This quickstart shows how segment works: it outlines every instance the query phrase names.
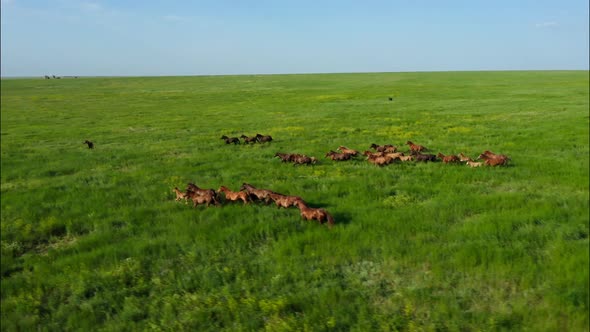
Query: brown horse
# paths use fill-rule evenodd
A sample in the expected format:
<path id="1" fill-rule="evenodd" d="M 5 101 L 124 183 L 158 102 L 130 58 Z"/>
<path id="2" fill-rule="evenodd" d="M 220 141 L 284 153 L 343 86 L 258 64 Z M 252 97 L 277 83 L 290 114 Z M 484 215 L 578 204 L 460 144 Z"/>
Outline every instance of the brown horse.
<path id="1" fill-rule="evenodd" d="M 275 192 L 272 192 L 274 191 L 263 189 L 259 189 L 247 183 L 243 183 L 243 184 L 240 188 L 240 190 L 245 190 L 249 195 L 251 199 L 254 198 L 263 201 L 268 204 L 270 199 L 269 195 Z"/>
<path id="2" fill-rule="evenodd" d="M 449 155 L 445 156 L 445 155 L 439 152 L 437 155 L 437 157 L 441 159 L 443 163 L 447 164 L 450 163 L 456 163 L 460 161 L 460 159 L 458 156 L 454 155 Z"/>
<path id="3" fill-rule="evenodd" d="M 197 186 L 193 183 L 188 183 L 187 187 L 186 192 L 187 197 L 191 198 L 194 196 L 208 196 L 208 195 L 212 196 L 214 201 L 215 201 L 215 204 L 218 204 L 216 191 L 212 189 L 203 189 Z"/>
<path id="4" fill-rule="evenodd" d="M 305 155 L 301 155 L 297 154 L 293 156 L 292 160 L 295 166 L 296 165 L 300 165 L 304 164 L 306 165 L 315 164 L 317 161 L 318 160 L 314 157 L 309 157 Z"/>
<path id="5" fill-rule="evenodd" d="M 247 204 L 249 200 L 249 196 L 247 192 L 243 191 L 235 192 L 224 186 L 221 186 L 218 190 L 218 192 L 223 192 L 227 200 L 235 202 L 242 200 L 244 205 L 246 205 Z"/>
<path id="6" fill-rule="evenodd" d="M 243 135 L 242 135 L 239 137 L 243 139 L 245 144 L 254 143 L 258 142 L 257 141 L 257 137 L 250 137 Z"/>
<path id="7" fill-rule="evenodd" d="M 339 146 L 337 150 L 339 150 L 343 153 L 350 154 L 352 156 L 356 156 L 360 153 L 356 150 L 350 149 L 344 146 Z"/>
<path id="8" fill-rule="evenodd" d="M 351 159 L 351 155 L 346 153 L 338 153 L 332 150 L 328 152 L 325 157 L 328 158 L 329 158 L 334 161 L 340 161 L 349 160 Z"/>
<path id="9" fill-rule="evenodd" d="M 426 147 L 419 145 L 412 143 L 414 142 L 408 141 L 405 143 L 410 146 L 410 151 L 417 152 L 426 151 L 427 149 Z"/>
<path id="10" fill-rule="evenodd" d="M 189 197 L 193 202 L 193 207 L 195 207 L 200 204 L 204 204 L 208 207 L 212 204 L 217 205 L 218 203 L 215 197 L 215 194 L 208 192 L 204 194 L 196 194 L 195 192 L 191 192 L 190 196 Z"/>
<path id="11" fill-rule="evenodd" d="M 302 198 L 298 196 L 294 196 L 284 195 L 276 193 L 273 193 L 269 194 L 270 199 L 274 201 L 278 208 L 283 207 L 283 208 L 287 208 L 291 206 L 295 206 L 297 201 L 299 201 L 303 202 Z"/>
<path id="12" fill-rule="evenodd" d="M 238 137 L 229 137 L 225 135 L 224 135 L 220 138 L 224 140 L 226 144 L 240 144 L 240 141 Z"/>
<path id="13" fill-rule="evenodd" d="M 311 208 L 306 205 L 303 201 L 295 201 L 295 206 L 299 207 L 301 217 L 306 220 L 317 220 L 321 225 L 325 220 L 330 228 L 334 225 L 334 220 L 332 216 L 325 210 L 320 208 Z"/>
<path id="14" fill-rule="evenodd" d="M 490 156 L 485 154 L 481 154 L 478 158 L 478 159 L 482 159 L 484 160 L 484 164 L 490 166 L 497 166 L 506 165 L 508 161 L 508 158 L 504 156 L 500 155 Z"/>
<path id="15" fill-rule="evenodd" d="M 507 161 L 511 160 L 510 159 L 507 155 L 500 154 L 496 154 L 488 150 L 487 150 L 482 153 L 482 154 L 487 156 L 491 158 L 498 158 L 503 159 Z"/>
<path id="16" fill-rule="evenodd" d="M 255 138 L 256 138 L 259 143 L 262 143 L 269 142 L 273 140 L 271 136 L 270 135 L 266 135 L 256 134 Z"/>
<path id="17" fill-rule="evenodd" d="M 374 143 L 369 147 L 379 152 L 385 152 L 390 153 L 395 152 L 397 151 L 397 147 L 392 145 L 386 145 L 380 146 Z"/>
<path id="18" fill-rule="evenodd" d="M 385 155 L 386 156 L 371 157 L 373 156 L 371 156 L 366 159 L 371 163 L 378 166 L 383 166 L 392 163 L 394 159 L 393 157 Z"/>
<path id="19" fill-rule="evenodd" d="M 280 158 L 282 162 L 288 162 L 293 160 L 294 154 L 283 153 L 277 152 L 274 157 L 276 157 Z"/>

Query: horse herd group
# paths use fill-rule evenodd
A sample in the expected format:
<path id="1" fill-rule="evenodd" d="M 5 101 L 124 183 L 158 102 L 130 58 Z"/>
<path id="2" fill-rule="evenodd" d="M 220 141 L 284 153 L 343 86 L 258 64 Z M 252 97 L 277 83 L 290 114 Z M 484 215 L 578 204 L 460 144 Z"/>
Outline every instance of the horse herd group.
<path id="1" fill-rule="evenodd" d="M 321 208 L 315 208 L 309 207 L 305 201 L 299 196 L 284 195 L 267 189 L 259 189 L 245 182 L 236 193 L 225 186 L 221 186 L 216 192 L 214 189 L 203 189 L 192 183 L 188 183 L 186 190 L 182 192 L 177 186 L 173 190 L 176 194 L 176 201 L 184 200 L 185 202 L 192 201 L 194 207 L 204 203 L 207 207 L 211 205 L 220 205 L 224 196 L 224 202 L 237 202 L 242 201 L 244 205 L 252 202 L 259 201 L 269 205 L 273 201 L 278 208 L 287 208 L 294 206 L 299 209 L 301 217 L 306 220 L 316 220 L 321 224 L 326 222 L 330 228 L 334 223 L 333 217 L 325 210 Z"/>
<path id="2" fill-rule="evenodd" d="M 240 138 L 242 138 L 244 142 L 244 144 L 257 143 L 264 143 L 272 141 L 272 137 L 270 135 L 266 135 L 258 134 L 258 133 L 254 136 L 249 137 L 245 135 L 241 135 L 238 139 L 238 137 L 229 137 L 225 135 L 221 136 L 221 140 L 222 138 L 224 140 L 226 144 L 239 144 L 241 143 Z"/>
<path id="3" fill-rule="evenodd" d="M 391 145 L 381 145 L 373 144 L 369 147 L 374 151 L 367 150 L 362 153 L 370 163 L 379 166 L 387 165 L 397 161 L 436 162 L 439 158 L 444 164 L 463 163 L 470 167 L 479 167 L 483 165 L 495 166 L 506 165 L 510 159 L 507 155 L 496 154 L 488 150 L 484 151 L 477 159 L 484 160 L 481 162 L 477 162 L 461 153 L 457 155 L 445 155 L 439 152 L 437 155 L 425 153 L 428 149 L 423 146 L 407 141 L 406 143 L 409 147 L 408 154 L 398 151 L 398 147 Z M 341 161 L 350 160 L 354 157 L 362 155 L 359 151 L 348 148 L 344 146 L 340 146 L 336 149 L 338 152 L 331 150 L 324 156 L 334 161 Z M 282 160 L 282 162 L 291 162 L 296 165 L 299 164 L 316 164 L 317 158 L 299 154 L 283 153 L 279 152 L 274 155 Z"/>

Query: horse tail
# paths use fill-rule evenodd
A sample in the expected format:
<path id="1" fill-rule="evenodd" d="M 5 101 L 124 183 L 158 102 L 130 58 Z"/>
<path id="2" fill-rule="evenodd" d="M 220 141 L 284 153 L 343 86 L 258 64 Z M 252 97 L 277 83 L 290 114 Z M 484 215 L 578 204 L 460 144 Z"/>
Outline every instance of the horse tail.
<path id="1" fill-rule="evenodd" d="M 332 216 L 328 213 L 326 211 L 326 216 L 329 228 L 331 228 L 334 224 L 334 220 Z"/>

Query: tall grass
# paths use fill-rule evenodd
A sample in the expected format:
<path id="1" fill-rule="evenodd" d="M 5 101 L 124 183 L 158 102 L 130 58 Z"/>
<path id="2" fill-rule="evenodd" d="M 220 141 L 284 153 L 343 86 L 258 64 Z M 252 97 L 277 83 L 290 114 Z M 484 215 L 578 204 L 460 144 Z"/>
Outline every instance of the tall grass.
<path id="1" fill-rule="evenodd" d="M 359 330 L 588 330 L 589 96 L 588 71 L 548 72 L 466 72 L 183 77 L 43 79 L 2 80 L 1 89 L 1 176 L 2 330 L 150 330 Z M 298 211 L 259 204 L 193 208 L 174 201 L 173 186 L 184 187 L 190 181 L 214 190 L 223 184 L 236 191 L 243 182 L 304 198 L 311 206 L 326 208 L 337 220 L 333 230 L 301 220 Z M 462 165 L 404 163 L 378 168 L 361 159 L 339 163 L 323 158 L 326 152 L 341 145 L 365 151 L 371 143 L 403 145 L 408 139 L 444 154 L 463 152 L 473 157 L 487 149 L 512 157 L 509 167 L 471 169 Z M 258 133 L 273 135 L 271 144 L 225 145 L 220 136 Z M 319 158 L 315 166 L 295 167 L 272 157 L 277 152 L 299 152 Z M 81 144 L 86 138 L 96 142 L 94 151 Z"/>

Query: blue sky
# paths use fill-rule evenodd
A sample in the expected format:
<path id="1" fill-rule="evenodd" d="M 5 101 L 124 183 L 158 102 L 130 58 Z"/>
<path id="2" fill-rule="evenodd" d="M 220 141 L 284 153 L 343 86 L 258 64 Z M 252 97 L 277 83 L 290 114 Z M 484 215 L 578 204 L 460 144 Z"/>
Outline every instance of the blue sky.
<path id="1" fill-rule="evenodd" d="M 298 73 L 481 70 L 518 70 L 589 69 L 589 15 L 588 0 L 480 0 L 397 0 L 383 1 L 282 0 L 139 1 L 61 0 L 1 0 L 1 76 L 77 75 L 82 76 L 193 75 Z"/>

